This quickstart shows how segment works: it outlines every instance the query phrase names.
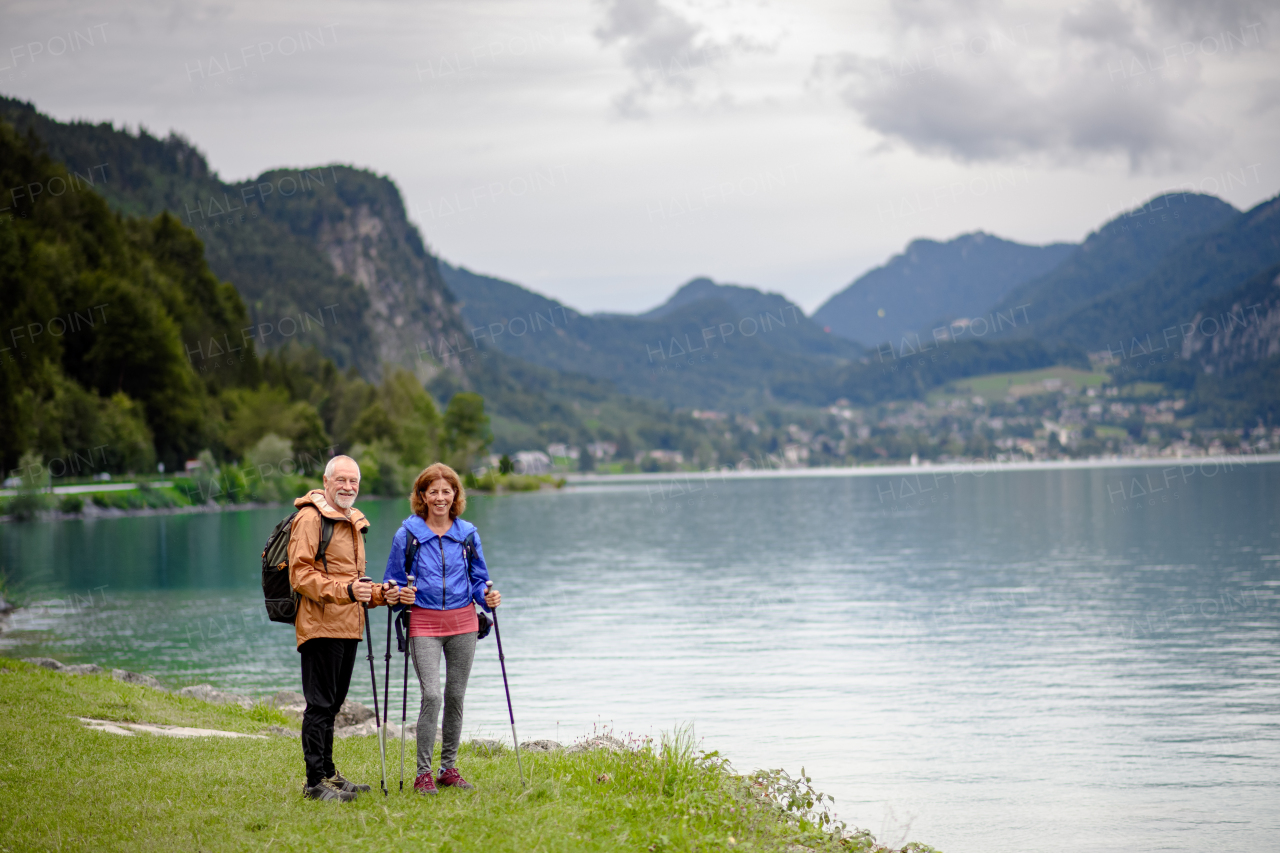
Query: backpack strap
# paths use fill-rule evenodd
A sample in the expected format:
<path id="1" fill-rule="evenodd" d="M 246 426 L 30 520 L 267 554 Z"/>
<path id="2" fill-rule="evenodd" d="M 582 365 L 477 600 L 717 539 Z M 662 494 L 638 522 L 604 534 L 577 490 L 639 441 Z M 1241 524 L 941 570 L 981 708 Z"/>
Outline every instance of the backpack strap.
<path id="1" fill-rule="evenodd" d="M 463 549 L 469 585 L 469 589 L 473 587 L 473 580 L 471 572 L 472 559 L 476 556 L 475 537 L 475 530 L 466 537 L 463 543 Z M 477 614 L 479 621 L 479 630 L 477 634 L 477 639 L 484 639 L 489 633 L 495 620 L 482 610 Z"/>
<path id="2" fill-rule="evenodd" d="M 316 557 L 323 563 L 326 573 L 328 572 L 326 552 L 332 538 L 335 526 L 335 522 L 324 515 L 318 508 L 312 505 L 321 516 L 321 533 L 319 545 Z"/>
<path id="3" fill-rule="evenodd" d="M 476 551 L 474 542 L 475 538 L 475 531 L 472 531 L 466 538 L 462 544 L 465 564 L 470 590 L 474 585 L 471 570 L 472 561 Z"/>
<path id="4" fill-rule="evenodd" d="M 405 526 L 405 531 L 407 535 L 407 540 L 405 550 L 405 567 L 406 581 L 411 574 L 410 569 L 420 546 L 420 543 L 410 530 Z"/>

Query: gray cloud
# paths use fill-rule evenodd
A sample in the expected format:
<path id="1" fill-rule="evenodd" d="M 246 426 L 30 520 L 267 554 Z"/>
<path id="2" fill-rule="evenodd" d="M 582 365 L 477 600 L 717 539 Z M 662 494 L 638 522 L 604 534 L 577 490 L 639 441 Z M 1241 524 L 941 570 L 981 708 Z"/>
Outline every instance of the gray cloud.
<path id="1" fill-rule="evenodd" d="M 894 7 L 896 27 L 890 38 L 891 51 L 876 57 L 850 53 L 818 60 L 814 79 L 834 84 L 843 102 L 862 117 L 868 128 L 921 152 L 971 162 L 1041 155 L 1061 161 L 1076 161 L 1099 155 L 1125 155 L 1133 171 L 1160 171 L 1193 162 L 1223 143 L 1228 130 L 1205 120 L 1193 101 L 1204 85 L 1206 63 L 1230 62 L 1248 53 L 1263 59 L 1263 11 L 1245 2 L 1124 4 L 1095 2 L 1052 13 L 1038 7 L 1038 17 L 1015 18 L 998 4 L 975 1 L 953 8 L 928 0 Z"/>
<path id="2" fill-rule="evenodd" d="M 666 96 L 686 100 L 693 97 L 702 79 L 734 53 L 760 50 L 760 46 L 743 37 L 734 37 L 724 41 L 713 39 L 704 28 L 658 0 L 604 0 L 605 20 L 594 32 L 602 45 L 619 47 L 623 61 L 633 77 L 631 85 L 614 99 L 614 107 L 621 116 L 632 118 L 645 117 L 654 102 Z"/>

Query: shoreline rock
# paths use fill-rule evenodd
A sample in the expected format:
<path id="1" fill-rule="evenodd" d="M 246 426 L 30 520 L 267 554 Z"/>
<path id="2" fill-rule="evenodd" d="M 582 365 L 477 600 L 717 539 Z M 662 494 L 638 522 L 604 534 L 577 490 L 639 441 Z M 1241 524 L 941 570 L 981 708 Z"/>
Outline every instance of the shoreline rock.
<path id="1" fill-rule="evenodd" d="M 551 752 L 560 750 L 564 748 L 561 744 L 555 741 L 547 739 L 525 741 L 520 744 L 520 750 L 533 753 L 538 752 Z"/>
<path id="2" fill-rule="evenodd" d="M 47 658 L 27 658 L 23 661 L 60 673 L 74 675 L 100 674 L 106 670 L 95 664 L 81 664 L 65 665 L 53 659 Z"/>
<path id="3" fill-rule="evenodd" d="M 236 704 L 248 710 L 254 706 L 254 700 L 247 695 L 221 691 L 215 688 L 210 684 L 205 683 L 181 688 L 174 695 L 186 698 L 192 698 L 215 704 Z"/>
<path id="4" fill-rule="evenodd" d="M 113 669 L 110 674 L 114 680 L 125 683 L 136 684 L 149 687 L 164 692 L 168 692 L 155 677 L 130 671 L 119 669 Z"/>
<path id="5" fill-rule="evenodd" d="M 568 748 L 567 752 L 572 753 L 585 752 L 595 750 L 603 750 L 614 753 L 628 751 L 628 745 L 620 739 L 607 734 L 600 734 L 574 744 Z"/>

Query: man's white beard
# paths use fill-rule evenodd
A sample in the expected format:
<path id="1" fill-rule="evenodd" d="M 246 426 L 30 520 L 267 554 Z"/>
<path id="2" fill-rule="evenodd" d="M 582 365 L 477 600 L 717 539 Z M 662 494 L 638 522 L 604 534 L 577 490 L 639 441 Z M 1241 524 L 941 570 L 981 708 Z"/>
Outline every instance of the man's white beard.
<path id="1" fill-rule="evenodd" d="M 357 495 L 345 495 L 339 492 L 336 496 L 336 502 L 339 507 L 343 509 L 350 509 L 354 504 Z"/>

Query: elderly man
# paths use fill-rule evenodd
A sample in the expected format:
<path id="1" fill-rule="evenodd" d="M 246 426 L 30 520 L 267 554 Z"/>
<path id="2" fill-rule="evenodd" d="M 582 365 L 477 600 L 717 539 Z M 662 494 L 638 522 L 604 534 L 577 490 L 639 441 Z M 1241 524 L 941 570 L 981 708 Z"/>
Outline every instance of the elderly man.
<path id="1" fill-rule="evenodd" d="M 358 646 L 364 634 L 364 607 L 386 604 L 382 586 L 364 577 L 367 564 L 364 537 L 370 524 L 354 504 L 360 485 L 360 466 L 348 456 L 335 456 L 326 465 L 322 489 L 315 489 L 294 501 L 298 510 L 291 529 L 288 553 L 290 583 L 299 596 L 296 623 L 297 648 L 300 653 L 303 692 L 307 703 L 302 722 L 302 741 L 307 777 L 304 796 L 316 800 L 349 801 L 371 787 L 350 782 L 334 766 L 332 754 L 335 718 L 345 700 L 353 672 Z M 320 548 L 323 537 L 329 538 L 326 546 Z"/>

